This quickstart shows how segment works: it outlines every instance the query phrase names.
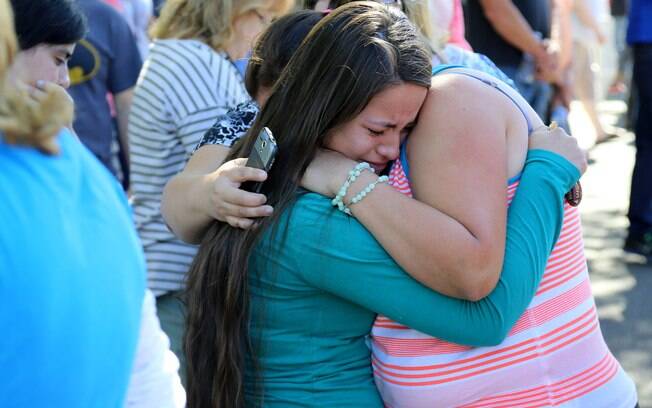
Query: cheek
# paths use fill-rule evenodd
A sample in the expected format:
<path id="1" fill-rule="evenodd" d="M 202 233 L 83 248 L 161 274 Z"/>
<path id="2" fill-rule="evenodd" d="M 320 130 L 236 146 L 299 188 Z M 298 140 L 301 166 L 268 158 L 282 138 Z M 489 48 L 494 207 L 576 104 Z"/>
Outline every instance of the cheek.
<path id="1" fill-rule="evenodd" d="M 325 140 L 324 147 L 338 152 L 353 160 L 365 159 L 365 157 L 375 149 L 376 144 L 377 144 L 373 138 L 365 134 L 363 131 L 355 130 L 349 128 L 341 131 Z"/>
<path id="2" fill-rule="evenodd" d="M 44 80 L 48 82 L 57 82 L 62 69 L 68 69 L 64 66 L 58 66 L 50 59 L 41 58 L 30 64 L 30 66 L 26 67 L 26 73 L 28 77 L 28 82 L 32 84 L 39 80 Z"/>

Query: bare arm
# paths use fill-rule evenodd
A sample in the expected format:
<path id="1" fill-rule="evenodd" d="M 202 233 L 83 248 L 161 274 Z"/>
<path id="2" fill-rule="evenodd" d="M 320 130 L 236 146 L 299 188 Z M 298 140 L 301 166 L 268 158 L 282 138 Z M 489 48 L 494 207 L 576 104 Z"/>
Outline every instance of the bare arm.
<path id="1" fill-rule="evenodd" d="M 553 3 L 553 12 L 551 34 L 551 39 L 554 46 L 558 51 L 558 70 L 561 72 L 565 71 L 570 65 L 572 57 L 572 37 L 571 14 L 574 0 L 555 0 Z"/>
<path id="2" fill-rule="evenodd" d="M 220 145 L 204 145 L 194 153 L 182 172 L 170 179 L 164 190 L 161 203 L 161 212 L 168 225 L 179 238 L 190 243 L 199 243 L 206 229 L 216 220 L 227 222 L 231 225 L 248 229 L 253 223 L 252 217 L 258 217 L 271 214 L 272 208 L 264 204 L 266 200 L 264 195 L 250 193 L 239 189 L 240 183 L 247 180 L 262 181 L 266 178 L 266 172 L 244 166 L 245 159 L 240 159 L 222 164 L 230 149 Z"/>
<path id="3" fill-rule="evenodd" d="M 419 122 L 409 138 L 408 150 L 415 196 L 419 201 L 404 196 L 387 185 L 380 185 L 362 201 L 350 207 L 353 214 L 364 225 L 399 264 L 413 277 L 434 290 L 458 298 L 477 300 L 488 294 L 495 285 L 501 269 L 505 242 L 507 160 L 506 137 L 509 125 L 506 113 L 515 110 L 504 96 L 478 81 L 459 75 L 433 78 L 433 87 L 421 112 Z M 340 168 L 347 170 L 353 166 L 348 162 L 340 166 L 316 164 L 332 172 L 328 176 L 341 181 L 330 187 L 332 193 L 337 191 L 344 177 Z M 351 187 L 345 201 L 377 177 L 365 172 Z M 523 138 L 521 159 L 524 160 L 527 147 L 525 123 L 521 116 Z M 306 178 L 314 178 L 312 164 Z M 308 181 L 307 188 L 315 190 Z"/>
<path id="4" fill-rule="evenodd" d="M 390 197 L 376 197 L 378 213 L 384 206 L 383 225 L 371 226 L 377 220 L 369 209 L 359 208 L 356 215 L 382 243 L 383 234 L 400 236 L 400 247 L 390 253 L 412 276 L 438 291 L 455 297 L 476 300 L 486 296 L 496 284 L 502 266 L 505 242 L 507 159 L 506 136 L 507 132 L 506 101 L 502 95 L 478 81 L 457 75 L 436 77 L 428 98 L 422 109 L 420 121 L 408 139 L 408 151 L 413 192 L 420 205 L 401 203 L 401 207 L 392 208 Z M 394 225 L 389 225 L 391 218 Z"/>
<path id="5" fill-rule="evenodd" d="M 593 31 L 601 44 L 607 41 L 606 40 L 599 23 L 594 17 L 591 13 L 589 9 L 584 0 L 574 0 L 574 11 L 581 23 Z"/>

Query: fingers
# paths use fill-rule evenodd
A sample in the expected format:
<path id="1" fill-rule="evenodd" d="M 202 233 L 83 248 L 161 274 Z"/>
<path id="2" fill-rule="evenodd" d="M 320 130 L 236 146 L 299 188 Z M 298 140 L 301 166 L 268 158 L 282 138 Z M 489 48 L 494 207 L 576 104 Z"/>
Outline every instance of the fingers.
<path id="1" fill-rule="evenodd" d="M 228 170 L 228 175 L 231 180 L 240 184 L 246 181 L 251 181 L 262 182 L 267 179 L 267 173 L 263 170 L 250 167 L 242 166 L 244 167 L 235 167 Z"/>
<path id="2" fill-rule="evenodd" d="M 230 203 L 232 202 L 222 202 L 218 209 L 223 216 L 225 218 L 230 216 L 240 218 L 255 218 L 268 216 L 273 213 L 273 207 L 268 205 L 252 206 L 246 206 Z"/>
<path id="3" fill-rule="evenodd" d="M 251 228 L 254 224 L 255 220 L 245 218 L 241 218 L 229 216 L 225 220 L 229 225 L 236 228 L 247 229 Z"/>

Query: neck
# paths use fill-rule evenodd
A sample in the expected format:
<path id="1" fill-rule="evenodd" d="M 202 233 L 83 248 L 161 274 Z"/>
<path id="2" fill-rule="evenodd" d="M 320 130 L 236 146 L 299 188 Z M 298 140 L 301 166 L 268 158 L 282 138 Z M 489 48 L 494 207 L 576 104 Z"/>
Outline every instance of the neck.
<path id="1" fill-rule="evenodd" d="M 250 45 L 245 41 L 232 40 L 228 45 L 224 47 L 224 50 L 232 61 L 235 61 L 240 59 L 245 58 L 250 50 Z"/>

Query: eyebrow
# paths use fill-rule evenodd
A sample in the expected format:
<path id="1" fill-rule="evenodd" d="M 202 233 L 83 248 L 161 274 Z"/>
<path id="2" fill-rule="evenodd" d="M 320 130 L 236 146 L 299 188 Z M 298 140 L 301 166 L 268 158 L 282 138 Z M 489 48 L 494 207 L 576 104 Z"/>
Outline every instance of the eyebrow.
<path id="1" fill-rule="evenodd" d="M 390 122 L 380 121 L 376 121 L 372 119 L 371 118 L 368 122 L 373 125 L 385 128 L 388 128 L 393 129 L 397 127 L 396 123 Z M 416 120 L 410 122 L 405 125 L 406 128 L 414 127 L 416 124 Z"/>
<path id="2" fill-rule="evenodd" d="M 73 54 L 66 49 L 56 49 L 55 52 L 57 54 L 60 56 L 62 56 L 67 60 L 71 58 Z"/>

